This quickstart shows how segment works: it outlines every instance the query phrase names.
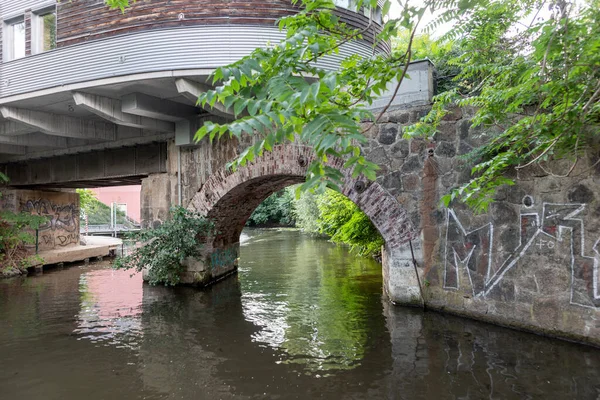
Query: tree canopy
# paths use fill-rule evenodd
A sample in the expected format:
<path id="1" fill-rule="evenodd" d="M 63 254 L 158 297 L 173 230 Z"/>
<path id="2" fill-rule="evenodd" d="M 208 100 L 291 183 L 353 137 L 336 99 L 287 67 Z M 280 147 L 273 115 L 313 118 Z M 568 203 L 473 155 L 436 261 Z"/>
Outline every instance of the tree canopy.
<path id="1" fill-rule="evenodd" d="M 449 106 L 474 107 L 473 125 L 484 127 L 485 143 L 468 154 L 473 166 L 471 180 L 443 198 L 446 205 L 457 197 L 478 210 L 485 210 L 497 186 L 514 183 L 507 172 L 558 159 L 570 159 L 573 165 L 565 173 L 571 173 L 581 158 L 598 158 L 598 136 L 600 115 L 600 0 L 565 1 L 508 0 L 450 0 L 402 3 L 400 13 L 392 18 L 389 14 L 390 2 L 385 0 L 382 11 L 386 22 L 376 40 L 394 41 L 399 45 L 389 54 L 380 53 L 368 58 L 352 55 L 343 59 L 338 70 L 332 71 L 321 66 L 320 59 L 336 54 L 349 41 L 360 39 L 366 31 L 347 27 L 334 12 L 333 0 L 302 0 L 298 14 L 282 18 L 278 25 L 286 34 L 285 41 L 258 49 L 235 63 L 216 69 L 212 76 L 215 89 L 200 95 L 202 105 L 220 103 L 234 111 L 236 119 L 228 123 L 205 122 L 195 139 L 209 138 L 253 136 L 257 139 L 231 165 L 232 169 L 242 166 L 279 143 L 300 142 L 314 147 L 315 160 L 308 168 L 307 182 L 301 188 L 339 188 L 342 173 L 326 164 L 332 156 L 343 157 L 354 175 L 374 179 L 378 167 L 364 158 L 359 146 L 366 141 L 364 121 L 377 122 L 383 113 L 373 114 L 367 107 L 389 87 L 397 91 L 415 54 L 415 35 L 422 30 L 432 32 L 442 24 L 452 24 L 452 30 L 440 40 L 453 40 L 444 63 L 454 69 L 443 92 L 435 97 L 432 111 L 405 135 L 432 137 Z M 365 8 L 374 10 L 378 5 L 376 0 L 358 0 L 352 4 L 358 10 Z M 126 10 L 129 0 L 106 0 L 107 4 Z M 436 18 L 425 26 L 422 22 L 425 12 L 433 12 Z"/>

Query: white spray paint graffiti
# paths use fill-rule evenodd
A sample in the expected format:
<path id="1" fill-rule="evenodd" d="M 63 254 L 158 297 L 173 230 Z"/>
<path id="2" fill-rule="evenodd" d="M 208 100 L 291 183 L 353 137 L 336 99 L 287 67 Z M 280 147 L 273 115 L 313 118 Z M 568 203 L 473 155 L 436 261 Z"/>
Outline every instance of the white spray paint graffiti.
<path id="1" fill-rule="evenodd" d="M 600 307 L 600 295 L 599 290 L 600 238 L 593 246 L 594 256 L 585 256 L 585 229 L 583 219 L 578 218 L 585 208 L 585 204 L 568 204 L 544 203 L 540 222 L 540 214 L 529 211 L 520 215 L 520 227 L 518 247 L 498 266 L 493 265 L 492 258 L 494 228 L 491 223 L 470 231 L 465 230 L 453 209 L 448 209 L 445 251 L 444 290 L 458 290 L 461 286 L 461 275 L 468 277 L 474 297 L 485 297 L 521 259 L 533 245 L 541 251 L 556 251 L 558 242 L 570 240 L 571 280 L 570 302 L 575 305 L 592 308 Z"/>

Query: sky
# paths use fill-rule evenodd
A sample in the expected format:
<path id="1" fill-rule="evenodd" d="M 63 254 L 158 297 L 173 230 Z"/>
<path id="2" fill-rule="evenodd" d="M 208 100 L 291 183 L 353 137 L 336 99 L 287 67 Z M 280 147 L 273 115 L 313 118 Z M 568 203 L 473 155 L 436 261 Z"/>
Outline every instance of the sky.
<path id="1" fill-rule="evenodd" d="M 399 0 L 391 0 L 392 4 L 390 8 L 390 15 L 393 19 L 399 17 L 402 7 Z M 451 29 L 452 25 L 451 23 L 445 23 L 438 27 L 431 35 L 436 38 L 440 37 Z M 418 34 L 424 33 L 423 28 L 427 26 L 431 22 L 434 20 L 434 16 L 428 11 L 424 16 L 420 24 L 420 29 Z M 418 1 L 413 1 L 410 3 L 418 6 L 422 6 L 424 2 Z"/>

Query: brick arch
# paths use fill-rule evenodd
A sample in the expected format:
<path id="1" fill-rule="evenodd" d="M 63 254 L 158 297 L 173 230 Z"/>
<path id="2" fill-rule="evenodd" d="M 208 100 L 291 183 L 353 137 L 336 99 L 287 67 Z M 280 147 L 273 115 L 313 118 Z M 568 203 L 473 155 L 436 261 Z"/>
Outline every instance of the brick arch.
<path id="1" fill-rule="evenodd" d="M 275 146 L 271 152 L 266 152 L 249 165 L 233 172 L 224 168 L 212 175 L 191 200 L 188 208 L 196 211 L 214 221 L 217 234 L 211 247 L 216 249 L 237 243 L 241 232 L 247 220 L 258 205 L 271 194 L 288 186 L 304 181 L 308 166 L 313 157 L 313 151 L 309 146 Z M 351 171 L 343 168 L 343 160 L 337 159 L 329 163 L 343 172 L 345 177 L 342 193 L 355 203 L 368 216 L 385 240 L 387 248 L 396 249 L 416 237 L 416 233 L 404 209 L 391 194 L 376 182 L 369 182 L 351 177 Z M 364 186 L 363 190 L 358 189 L 360 185 Z"/>

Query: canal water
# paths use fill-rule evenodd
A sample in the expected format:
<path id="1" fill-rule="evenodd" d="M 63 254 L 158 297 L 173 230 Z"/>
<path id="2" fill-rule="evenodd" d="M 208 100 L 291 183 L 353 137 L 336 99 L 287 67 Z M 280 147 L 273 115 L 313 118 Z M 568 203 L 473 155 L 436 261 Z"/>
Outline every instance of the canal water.
<path id="1" fill-rule="evenodd" d="M 139 399 L 315 399 L 598 399 L 600 395 L 600 350 L 436 313 L 390 306 L 382 296 L 381 266 L 374 261 L 353 256 L 344 248 L 293 230 L 252 230 L 243 232 L 239 276 L 224 280 L 204 292 L 191 288 L 153 287 L 143 284 L 140 276 L 110 269 L 107 262 L 58 270 L 23 279 L 0 281 L 0 400 Z"/>

